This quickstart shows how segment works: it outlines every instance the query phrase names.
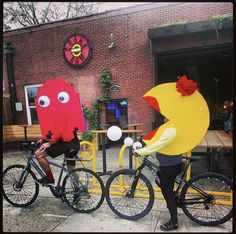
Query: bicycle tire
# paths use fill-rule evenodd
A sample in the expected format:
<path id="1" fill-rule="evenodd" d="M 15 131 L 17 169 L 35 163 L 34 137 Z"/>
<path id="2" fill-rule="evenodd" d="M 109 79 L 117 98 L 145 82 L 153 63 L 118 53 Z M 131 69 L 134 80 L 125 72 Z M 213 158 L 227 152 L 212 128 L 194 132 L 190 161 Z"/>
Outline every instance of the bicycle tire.
<path id="1" fill-rule="evenodd" d="M 232 218 L 232 210 L 233 208 L 231 204 L 232 200 L 232 182 L 226 177 L 220 174 L 216 173 L 207 172 L 193 177 L 188 181 L 186 182 L 181 192 L 180 198 L 182 203 L 182 208 L 187 217 L 193 221 L 201 225 L 210 226 L 216 226 L 226 222 Z M 207 193 L 214 195 L 214 199 L 212 202 L 208 202 L 199 204 L 185 204 L 189 196 L 190 201 L 195 198 L 195 200 L 200 193 L 196 194 L 196 189 L 193 188 L 193 186 L 200 188 Z M 224 191 L 226 195 L 222 195 Z M 190 190 L 193 189 L 194 193 Z M 223 198 L 225 200 L 219 200 Z M 198 211 L 194 211 L 195 208 Z M 225 196 L 228 194 L 229 197 Z M 222 187 L 219 189 L 220 185 Z"/>
<path id="2" fill-rule="evenodd" d="M 93 171 L 89 169 L 85 168 L 78 168 L 67 174 L 63 181 L 62 188 L 63 193 L 62 197 L 65 202 L 73 209 L 81 213 L 89 213 L 94 211 L 98 209 L 102 204 L 104 200 L 105 196 L 105 187 L 103 182 L 99 175 L 98 175 Z M 75 200 L 75 195 L 77 197 Z"/>
<path id="3" fill-rule="evenodd" d="M 20 177 L 22 170 L 26 166 L 15 164 L 17 165 L 12 165 L 6 168 L 3 173 L 3 196 L 7 202 L 16 207 L 26 207 L 30 205 L 35 201 L 38 196 L 39 190 L 39 185 L 34 181 L 37 179 L 34 173 L 29 169 L 27 169 L 28 174 L 25 178 L 25 180 L 22 187 L 17 187 L 17 183 Z"/>
<path id="4" fill-rule="evenodd" d="M 123 169 L 116 172 L 109 177 L 106 184 L 106 200 L 108 205 L 113 212 L 120 217 L 125 219 L 132 220 L 136 220 L 141 218 L 145 216 L 149 213 L 153 206 L 154 202 L 154 191 L 151 182 L 141 173 L 139 178 L 139 182 L 142 186 L 139 187 L 140 190 L 135 194 L 133 198 L 128 198 L 127 195 L 128 190 L 124 187 L 119 187 L 122 183 L 126 186 L 130 187 L 133 180 L 129 180 L 136 174 L 136 170 L 127 169 Z M 123 183 L 124 177 L 127 178 L 128 184 Z M 148 195 L 148 199 L 146 203 L 144 197 Z M 138 206 L 143 209 L 138 210 Z M 139 197 L 141 197 L 141 202 L 139 198 Z M 136 201 L 139 204 L 135 204 Z M 129 214 L 128 211 L 132 211 Z M 121 198 L 118 196 L 121 195 Z M 143 187 L 145 184 L 145 188 Z M 118 206 L 120 203 L 120 207 Z M 143 204 L 143 208 L 141 207 Z"/>

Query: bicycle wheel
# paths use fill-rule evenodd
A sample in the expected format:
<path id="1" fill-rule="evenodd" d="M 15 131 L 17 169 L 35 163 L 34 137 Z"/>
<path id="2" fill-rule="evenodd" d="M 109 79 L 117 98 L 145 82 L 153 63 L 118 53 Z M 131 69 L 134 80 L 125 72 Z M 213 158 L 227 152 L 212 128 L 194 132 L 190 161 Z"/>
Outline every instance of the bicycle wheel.
<path id="1" fill-rule="evenodd" d="M 228 178 L 220 174 L 207 172 L 203 174 L 195 176 L 186 182 L 181 192 L 181 196 L 182 208 L 185 214 L 193 221 L 199 224 L 209 226 L 215 226 L 224 223 L 229 220 L 232 216 L 232 209 L 233 207 L 232 202 L 233 198 L 232 183 Z"/>
<path id="2" fill-rule="evenodd" d="M 78 212 L 85 213 L 89 213 L 94 211 L 99 208 L 102 204 L 104 200 L 105 194 L 105 187 L 101 178 L 94 172 L 89 169 L 85 168 L 77 168 L 69 173 L 64 179 L 62 186 L 63 194 L 63 198 L 69 206 Z"/>
<path id="3" fill-rule="evenodd" d="M 129 193 L 131 189 L 132 182 L 134 181 L 134 177 L 137 171 L 128 169 L 123 169 L 116 172 L 110 176 L 106 184 L 106 199 L 109 206 L 114 213 L 119 216 L 125 219 L 132 220 L 136 220 L 143 217 L 149 213 L 153 206 L 154 202 L 154 191 L 152 186 L 149 180 L 141 173 L 137 185 L 133 194 L 131 196 Z"/>
<path id="4" fill-rule="evenodd" d="M 3 173 L 3 195 L 6 200 L 12 205 L 16 207 L 24 207 L 28 206 L 33 203 L 36 199 L 38 195 L 39 191 L 39 185 L 35 182 L 36 178 L 35 174 L 29 169 L 25 171 L 22 170 L 26 167 L 22 165 L 12 165 L 5 169 Z M 20 178 L 22 178 L 21 182 L 20 183 Z"/>

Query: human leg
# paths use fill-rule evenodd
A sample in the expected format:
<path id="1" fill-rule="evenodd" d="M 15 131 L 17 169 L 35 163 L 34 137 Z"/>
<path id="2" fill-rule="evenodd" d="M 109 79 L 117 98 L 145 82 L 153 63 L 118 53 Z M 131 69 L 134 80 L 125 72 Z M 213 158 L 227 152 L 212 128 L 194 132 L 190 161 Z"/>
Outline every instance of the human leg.
<path id="1" fill-rule="evenodd" d="M 48 155 L 53 158 L 57 157 L 58 156 L 63 153 L 64 153 L 62 143 L 62 141 L 60 140 L 55 143 L 51 145 L 49 143 L 45 143 L 41 145 L 41 146 L 35 153 L 35 154 L 40 165 L 44 171 L 46 175 L 46 176 L 39 180 L 38 181 L 38 182 L 47 183 L 54 183 L 54 180 L 52 172 L 48 161 L 46 158 L 47 154 Z"/>
<path id="2" fill-rule="evenodd" d="M 67 158 L 72 158 L 72 159 L 76 157 L 78 152 L 80 148 L 80 143 L 75 140 L 73 140 L 69 142 L 64 142 L 63 146 L 64 150 L 64 153 Z M 72 171 L 73 170 L 75 169 L 76 161 L 74 160 L 68 160 L 66 161 L 68 170 Z"/>
<path id="3" fill-rule="evenodd" d="M 180 164 L 172 166 L 162 167 L 161 166 L 160 180 L 161 186 L 161 190 L 167 204 L 167 207 L 171 216 L 170 221 L 163 225 L 161 225 L 161 229 L 164 230 L 170 230 L 178 228 L 178 227 L 177 206 L 175 198 L 174 189 L 174 185 L 176 176 L 181 172 L 181 164 Z"/>
<path id="4" fill-rule="evenodd" d="M 73 199 L 73 203 L 77 203 L 80 199 L 80 190 L 79 179 L 79 175 L 75 172 L 71 174 L 73 178 L 72 181 L 73 188 L 74 192 Z M 71 142 L 68 142 L 65 148 L 66 150 L 65 154 L 66 158 L 70 158 L 72 159 L 76 157 L 79 150 L 77 145 L 75 145 Z M 67 165 L 67 169 L 70 171 L 72 171 L 74 170 L 76 165 L 76 161 L 74 160 L 68 160 L 66 161 Z"/>
<path id="5" fill-rule="evenodd" d="M 175 198 L 173 190 L 174 189 L 174 185 L 175 175 L 171 173 L 168 167 L 163 167 L 161 168 L 160 179 L 161 187 L 161 191 L 166 202 L 168 210 L 169 210 L 171 216 L 171 220 L 177 222 L 177 205 L 175 201 Z"/>
<path id="6" fill-rule="evenodd" d="M 75 161 L 67 161 L 66 164 L 67 162 L 67 167 L 69 171 L 71 171 L 75 169 L 75 165 L 76 165 Z"/>
<path id="7" fill-rule="evenodd" d="M 47 158 L 46 160 L 46 155 L 45 151 L 39 149 L 39 150 L 36 151 L 35 154 L 39 164 L 42 168 L 44 171 L 46 175 L 46 177 L 43 177 L 42 179 L 36 180 L 40 183 L 54 183 L 54 178 L 49 164 Z"/>

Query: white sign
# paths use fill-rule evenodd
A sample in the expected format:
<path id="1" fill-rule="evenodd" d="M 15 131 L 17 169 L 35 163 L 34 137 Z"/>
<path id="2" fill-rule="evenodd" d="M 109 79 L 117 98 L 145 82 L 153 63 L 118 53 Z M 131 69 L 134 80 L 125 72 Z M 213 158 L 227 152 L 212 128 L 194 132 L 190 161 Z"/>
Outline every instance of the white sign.
<path id="1" fill-rule="evenodd" d="M 120 89 L 119 85 L 112 85 L 110 88 L 111 93 L 112 92 L 116 92 L 120 90 Z"/>
<path id="2" fill-rule="evenodd" d="M 16 111 L 22 111 L 23 110 L 22 103 L 21 102 L 17 102 L 15 103 Z"/>

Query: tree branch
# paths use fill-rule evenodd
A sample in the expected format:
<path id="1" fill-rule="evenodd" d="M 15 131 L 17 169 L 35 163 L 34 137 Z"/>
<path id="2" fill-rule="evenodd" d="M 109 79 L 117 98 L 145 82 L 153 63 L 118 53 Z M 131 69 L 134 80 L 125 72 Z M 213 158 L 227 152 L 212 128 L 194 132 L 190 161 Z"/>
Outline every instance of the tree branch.
<path id="1" fill-rule="evenodd" d="M 50 6 L 52 3 L 51 1 L 46 8 L 47 9 L 43 10 L 44 14 L 43 13 L 42 23 L 43 23 L 47 20 L 50 8 Z"/>
<path id="2" fill-rule="evenodd" d="M 70 1 L 67 8 L 67 11 L 66 18 L 70 17 L 69 16 L 70 10 L 71 12 L 71 7 L 72 3 Z"/>
<path id="3" fill-rule="evenodd" d="M 4 20 L 4 27 L 13 26 L 10 24 L 18 23 L 24 27 L 33 25 L 37 25 L 40 23 L 42 23 L 54 21 L 85 15 L 93 11 L 95 3 L 87 2 L 48 2 L 46 6 L 41 10 L 38 6 L 38 2 L 4 2 L 3 7 L 5 14 L 3 18 Z"/>
<path id="4" fill-rule="evenodd" d="M 35 20 L 36 24 L 39 24 L 39 22 L 36 15 L 35 7 L 33 2 L 31 2 L 31 8 L 34 20 Z"/>
<path id="5" fill-rule="evenodd" d="M 27 5 L 26 5 L 22 2 L 17 2 L 18 5 L 22 11 L 24 15 L 24 18 L 19 12 L 20 16 L 19 14 L 19 20 L 17 21 L 22 21 L 20 20 L 21 16 L 25 21 L 27 21 L 29 25 L 34 25 L 33 17 L 29 14 L 28 8 Z"/>

